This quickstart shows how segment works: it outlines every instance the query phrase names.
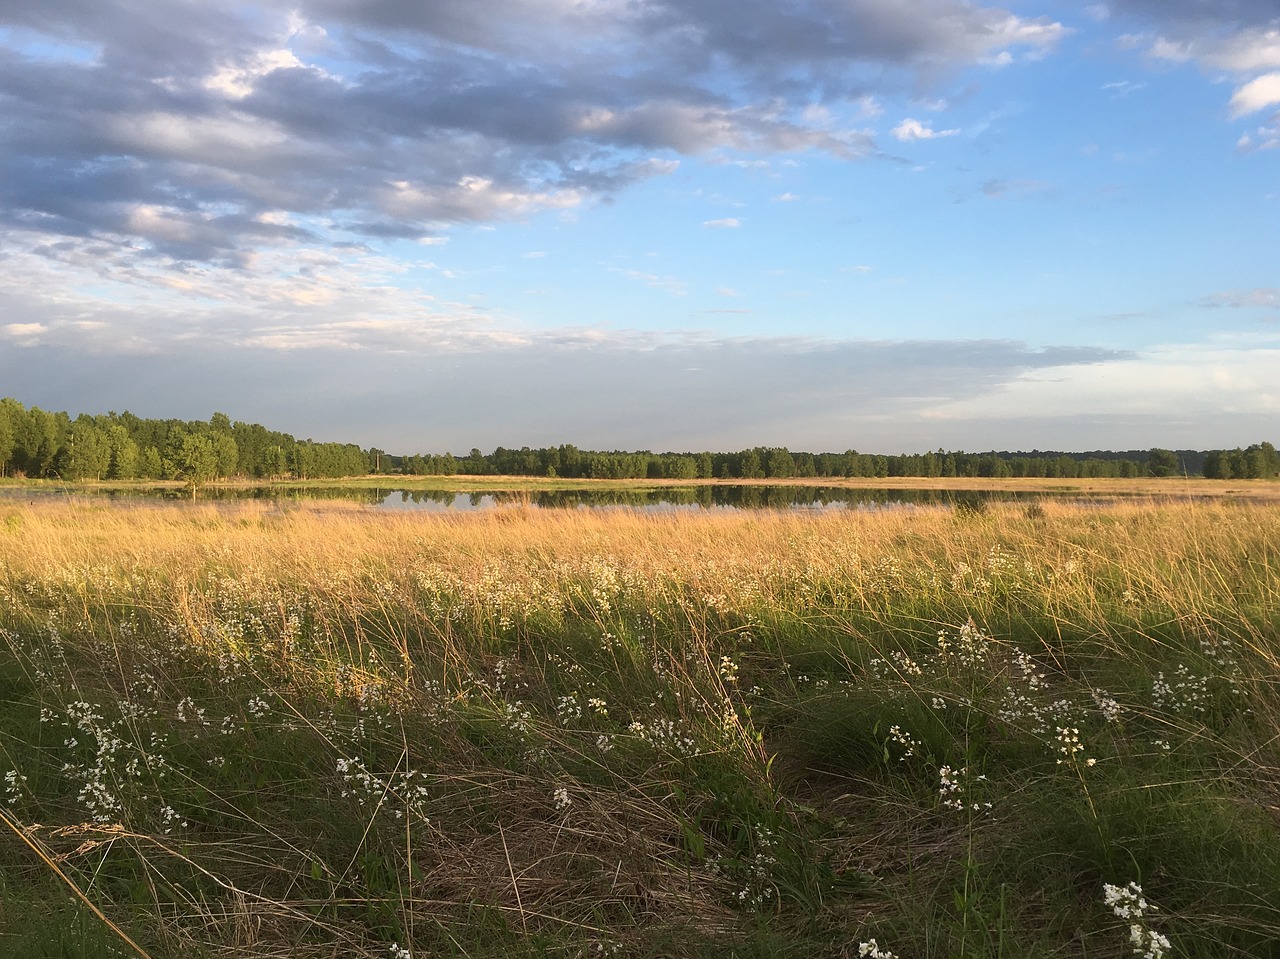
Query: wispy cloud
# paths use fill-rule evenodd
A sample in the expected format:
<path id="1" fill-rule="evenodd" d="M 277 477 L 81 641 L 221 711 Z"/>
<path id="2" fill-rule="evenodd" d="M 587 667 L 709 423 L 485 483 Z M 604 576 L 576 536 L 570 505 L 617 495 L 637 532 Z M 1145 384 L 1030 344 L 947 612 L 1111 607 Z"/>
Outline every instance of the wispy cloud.
<path id="1" fill-rule="evenodd" d="M 1216 293 L 1209 296 L 1200 301 L 1200 305 L 1212 308 L 1222 307 L 1241 308 L 1258 308 L 1280 310 L 1280 288 L 1258 288 L 1250 290 L 1235 290 Z"/>
<path id="2" fill-rule="evenodd" d="M 901 141 L 908 141 L 927 140 L 954 136 L 960 133 L 960 129 L 951 129 L 935 131 L 927 122 L 922 122 L 912 118 L 906 118 L 891 131 L 893 136 Z"/>
<path id="3" fill-rule="evenodd" d="M 688 288 L 687 283 L 675 277 L 668 275 L 662 275 L 641 271 L 619 268 L 610 268 L 611 272 L 617 273 L 647 286 L 662 290 L 673 295 L 681 296 L 686 294 Z"/>

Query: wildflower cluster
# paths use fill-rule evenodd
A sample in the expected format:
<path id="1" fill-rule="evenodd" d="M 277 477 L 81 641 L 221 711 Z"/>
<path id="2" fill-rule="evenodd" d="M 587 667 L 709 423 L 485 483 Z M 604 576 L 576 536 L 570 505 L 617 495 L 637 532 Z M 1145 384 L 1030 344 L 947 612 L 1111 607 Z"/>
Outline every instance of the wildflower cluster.
<path id="1" fill-rule="evenodd" d="M 774 854 L 777 843 L 776 836 L 771 830 L 762 827 L 755 830 L 755 854 L 740 864 L 745 871 L 746 884 L 736 893 L 736 898 L 739 903 L 754 908 L 760 908 L 775 895 L 772 874 L 778 860 Z"/>
<path id="2" fill-rule="evenodd" d="M 6 773 L 4 778 L 5 784 L 5 795 L 7 805 L 13 806 L 17 803 L 22 789 L 28 782 L 27 777 L 21 774 L 16 770 L 11 770 Z"/>
<path id="3" fill-rule="evenodd" d="M 178 721 L 184 723 L 195 723 L 202 727 L 207 724 L 204 708 L 199 708 L 192 697 L 188 696 L 178 702 L 176 709 L 176 716 Z"/>
<path id="4" fill-rule="evenodd" d="M 943 765 L 939 771 L 940 786 L 938 791 L 944 807 L 958 811 L 966 809 L 966 804 L 973 812 L 990 812 L 993 807 L 990 801 L 970 801 L 966 799 L 968 776 L 968 767 L 954 768 L 949 765 Z M 986 779 L 986 775 L 978 775 L 975 780 L 983 783 Z"/>
<path id="5" fill-rule="evenodd" d="M 726 683 L 735 683 L 738 679 L 738 674 L 739 666 L 727 655 L 721 658 L 718 672 L 722 681 Z"/>
<path id="6" fill-rule="evenodd" d="M 648 744 L 657 749 L 684 756 L 692 756 L 698 752 L 697 743 L 689 732 L 671 719 L 661 718 L 646 724 L 636 721 L 629 724 L 628 731 L 640 741 Z"/>
<path id="7" fill-rule="evenodd" d="M 897 959 L 896 954 L 879 946 L 876 939 L 871 939 L 860 943 L 858 952 L 858 956 L 864 959 Z"/>
<path id="8" fill-rule="evenodd" d="M 1183 664 L 1178 666 L 1173 676 L 1167 679 L 1163 671 L 1157 673 L 1152 685 L 1152 698 L 1157 707 L 1183 714 L 1204 714 L 1206 706 L 1208 677 L 1194 674 Z"/>
<path id="9" fill-rule="evenodd" d="M 127 783 L 141 781 L 148 777 L 159 780 L 167 774 L 168 766 L 159 749 L 165 745 L 165 738 L 152 734 L 147 749 L 123 739 L 124 725 L 123 719 L 109 724 L 98 710 L 102 707 L 83 701 L 68 703 L 66 708 L 69 724 L 75 728 L 64 744 L 69 750 L 77 750 L 82 744 L 82 736 L 92 751 L 92 759 L 83 765 L 72 762 L 63 763 L 62 772 L 83 783 L 77 797 L 86 808 L 95 822 L 105 823 L 114 821 L 124 813 L 125 805 L 121 790 Z"/>
<path id="10" fill-rule="evenodd" d="M 336 764 L 336 772 L 343 777 L 344 787 L 341 792 L 342 798 L 354 798 L 360 806 L 373 805 L 375 812 L 386 811 L 396 819 L 403 819 L 406 809 L 416 818 L 424 822 L 429 821 L 426 811 L 430 793 L 425 783 L 426 775 L 412 770 L 393 774 L 385 781 L 370 771 L 360 759 L 339 758 Z M 396 801 L 396 809 L 387 802 L 389 798 Z"/>
<path id="11" fill-rule="evenodd" d="M 581 719 L 583 714 L 581 706 L 575 694 L 559 697 L 556 704 L 556 715 L 561 726 L 568 727 L 573 721 Z"/>
<path id="12" fill-rule="evenodd" d="M 954 634 L 941 629 L 937 635 L 937 646 L 940 660 L 951 661 L 970 668 L 977 667 L 985 663 L 994 641 L 971 622 L 964 625 Z"/>
<path id="13" fill-rule="evenodd" d="M 903 730 L 896 724 L 889 728 L 890 740 L 904 749 L 899 759 L 900 763 L 916 755 L 915 750 L 919 744 L 910 733 Z"/>
<path id="14" fill-rule="evenodd" d="M 1014 650 L 1011 657 L 1010 681 L 1005 686 L 1003 700 L 997 713 L 1002 722 L 1029 730 L 1034 735 L 1046 735 L 1049 729 L 1067 721 L 1076 711 L 1072 703 L 1064 698 L 1051 699 L 1045 673 L 1041 671 L 1031 656 L 1020 650 Z"/>
<path id="15" fill-rule="evenodd" d="M 1058 765 L 1068 764 L 1074 766 L 1078 762 L 1077 758 L 1084 748 L 1079 738 L 1079 729 L 1075 727 L 1057 727 L 1056 736 L 1058 744 L 1057 750 L 1061 757 L 1056 760 Z M 1084 765 L 1091 767 L 1096 764 L 1096 759 L 1090 758 L 1084 761 Z"/>
<path id="16" fill-rule="evenodd" d="M 1111 697 L 1105 690 L 1094 688 L 1091 692 L 1095 705 L 1100 713 L 1107 722 L 1119 722 L 1123 709 L 1117 700 Z"/>
<path id="17" fill-rule="evenodd" d="M 1159 911 L 1146 900 L 1139 884 L 1131 881 L 1124 888 L 1104 883 L 1104 900 L 1117 917 L 1129 921 L 1130 940 L 1134 953 L 1146 959 L 1162 959 L 1171 947 L 1170 941 L 1162 934 L 1150 928 L 1147 913 Z"/>

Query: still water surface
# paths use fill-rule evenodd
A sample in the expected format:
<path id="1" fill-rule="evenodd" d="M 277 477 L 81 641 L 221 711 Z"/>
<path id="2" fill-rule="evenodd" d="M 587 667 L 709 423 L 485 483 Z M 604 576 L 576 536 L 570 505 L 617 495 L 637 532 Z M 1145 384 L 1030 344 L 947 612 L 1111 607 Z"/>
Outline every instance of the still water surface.
<path id="1" fill-rule="evenodd" d="M 349 487 L 259 487 L 201 490 L 199 502 L 232 502 L 242 500 L 269 500 L 281 502 L 348 501 L 384 511 L 473 512 L 516 506 L 538 509 L 636 509 L 644 511 L 751 510 L 879 510 L 917 506 L 946 506 L 979 509 L 988 502 L 1030 502 L 1050 496 L 1114 501 L 1115 497 L 1090 498 L 1076 491 L 1016 491 L 924 490 L 751 485 L 675 486 L 641 489 L 575 489 L 532 491 L 497 490 L 464 492 L 436 489 L 404 489 L 390 485 L 385 488 Z M 183 490 L 112 490 L 0 488 L 0 497 L 43 499 L 53 496 L 102 497 L 118 502 L 191 502 Z"/>

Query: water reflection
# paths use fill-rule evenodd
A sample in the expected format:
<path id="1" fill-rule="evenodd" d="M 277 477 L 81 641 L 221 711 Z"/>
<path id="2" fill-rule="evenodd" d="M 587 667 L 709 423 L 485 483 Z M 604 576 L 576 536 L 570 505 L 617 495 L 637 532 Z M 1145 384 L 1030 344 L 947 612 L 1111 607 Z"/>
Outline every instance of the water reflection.
<path id="1" fill-rule="evenodd" d="M 863 509 L 876 510 L 904 506 L 947 505 L 969 508 L 991 501 L 1034 500 L 1046 494 L 1039 492 L 878 489 L 850 489 L 831 487 L 705 485 L 643 489 L 570 489 L 535 491 L 480 491 L 465 493 L 443 490 L 361 490 L 361 502 L 388 510 L 471 511 L 518 506 L 540 509 L 600 509 L 617 508 L 650 511 L 711 510 L 808 510 Z"/>
<path id="2" fill-rule="evenodd" d="M 201 489 L 198 502 L 228 502 L 246 500 L 268 500 L 279 503 L 318 501 L 345 501 L 381 510 L 447 512 L 471 512 L 514 507 L 554 510 L 583 509 L 633 509 L 647 512 L 717 510 L 873 510 L 942 505 L 966 512 L 982 512 L 989 502 L 1031 502 L 1053 496 L 1095 501 L 1115 499 L 1115 494 L 1093 498 L 1076 491 L 930 490 L 751 485 L 700 485 L 647 488 L 569 489 L 532 491 L 488 490 L 461 492 L 451 490 L 360 487 L 294 487 L 280 486 Z M 0 488 L 0 494 L 38 498 L 53 496 L 99 496 L 118 501 L 142 501 L 191 502 L 188 492 L 180 489 L 147 490 L 143 489 L 23 488 Z"/>

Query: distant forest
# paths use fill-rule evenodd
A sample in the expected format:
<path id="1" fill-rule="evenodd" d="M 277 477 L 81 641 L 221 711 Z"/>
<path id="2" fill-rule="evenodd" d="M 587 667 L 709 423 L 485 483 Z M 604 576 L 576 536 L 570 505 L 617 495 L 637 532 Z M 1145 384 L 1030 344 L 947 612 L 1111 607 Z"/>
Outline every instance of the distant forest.
<path id="1" fill-rule="evenodd" d="M 492 453 L 397 455 L 352 444 L 317 442 L 215 414 L 207 422 L 140 418 L 128 412 L 97 415 L 50 412 L 7 398 L 0 401 L 0 476 L 86 480 L 180 479 L 199 484 L 218 478 L 307 479 L 382 474 L 419 475 L 515 475 L 570 478 L 655 479 L 838 477 L 1040 477 L 1062 478 L 1202 476 L 1226 479 L 1273 479 L 1280 475 L 1280 455 L 1269 441 L 1231 450 L 1150 450 L 1072 452 L 946 451 L 891 455 L 856 452 L 798 452 L 778 447 L 757 447 L 734 452 L 589 451 L 566 445 L 533 449 L 496 448 Z"/>

